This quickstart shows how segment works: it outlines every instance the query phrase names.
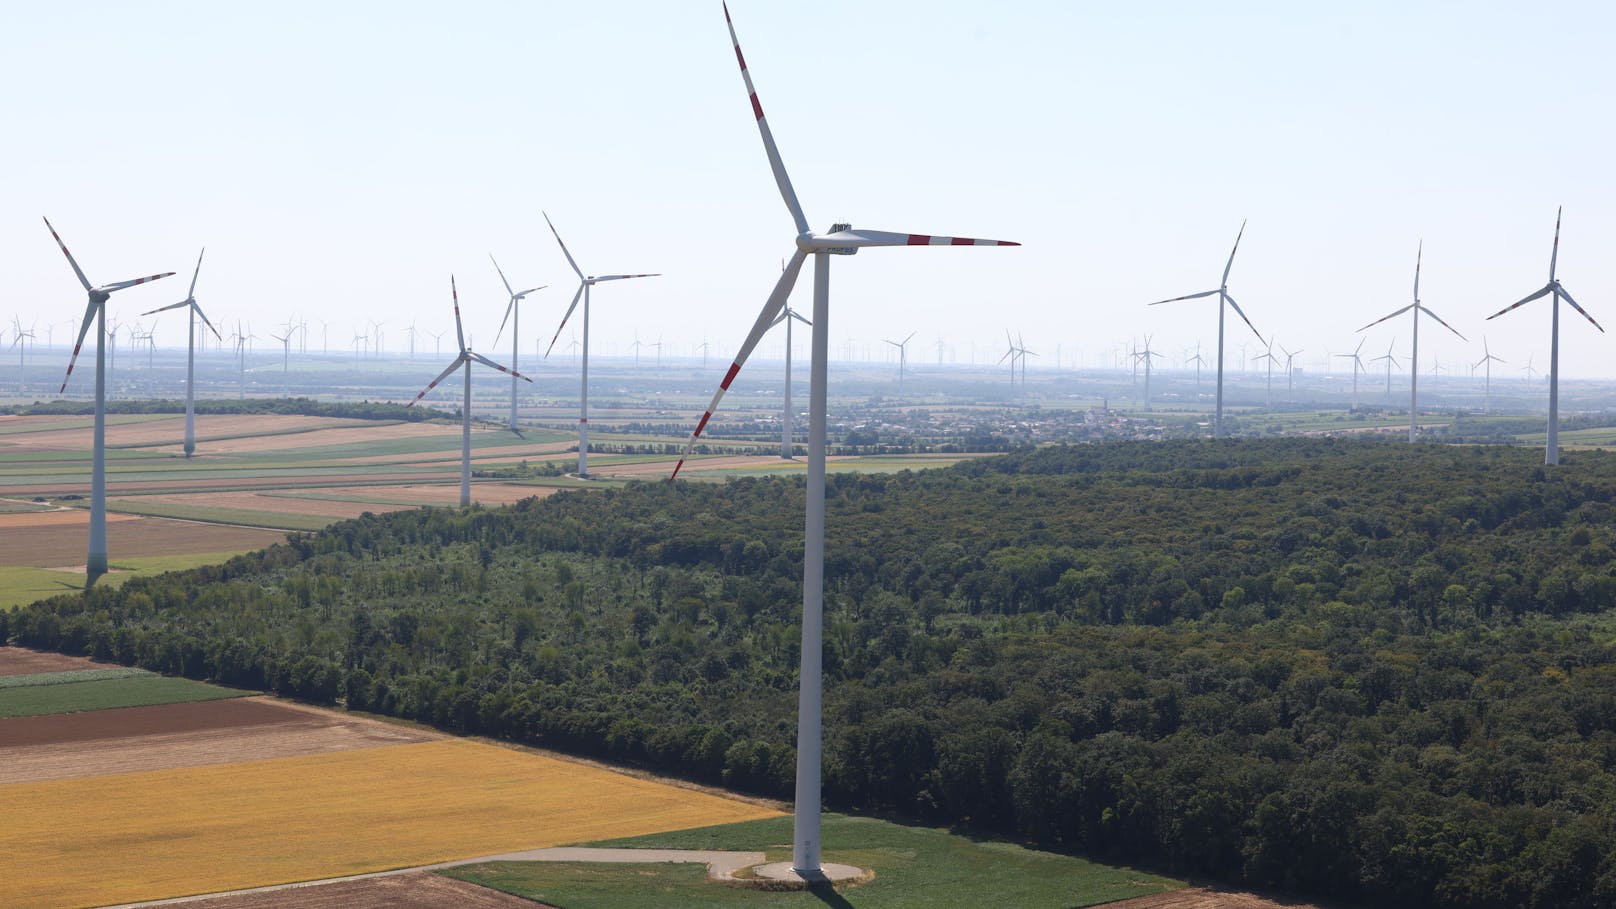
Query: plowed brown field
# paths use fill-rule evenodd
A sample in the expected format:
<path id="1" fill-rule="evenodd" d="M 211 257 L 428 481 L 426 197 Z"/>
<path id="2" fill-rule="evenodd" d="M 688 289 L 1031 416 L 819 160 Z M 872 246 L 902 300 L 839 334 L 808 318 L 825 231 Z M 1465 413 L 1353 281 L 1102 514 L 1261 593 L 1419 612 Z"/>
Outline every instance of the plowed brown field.
<path id="1" fill-rule="evenodd" d="M 310 710 L 256 698 L 108 710 L 0 720 L 0 785 L 290 757 L 425 741 L 441 736 L 408 727 L 335 712 Z"/>
<path id="2" fill-rule="evenodd" d="M 112 668 L 107 664 L 96 663 L 88 658 L 38 651 L 12 646 L 0 646 L 0 676 L 13 676 L 89 669 Z M 0 742 L 6 740 L 0 735 Z"/>
<path id="3" fill-rule="evenodd" d="M 108 514 L 108 547 L 115 565 L 119 558 L 134 558 L 193 553 L 241 551 L 265 547 L 284 540 L 286 534 L 282 531 Z M 5 564 L 36 567 L 65 567 L 83 559 L 88 529 L 88 513 L 76 510 L 77 520 L 51 526 L 31 527 L 21 532 L 6 532 Z M 27 518 L 35 515 L 0 515 L 0 522 L 10 518 Z M 0 530 L 5 530 L 7 525 L 0 523 Z"/>
<path id="4" fill-rule="evenodd" d="M 545 905 L 428 872 L 402 874 L 333 883 L 289 887 L 254 893 L 203 899 L 183 903 L 185 909 L 547 909 Z"/>
<path id="5" fill-rule="evenodd" d="M 1277 900 L 1260 897 L 1249 893 L 1215 890 L 1194 887 L 1180 890 L 1106 904 L 1105 909 L 1319 909 L 1316 904 L 1285 899 Z"/>

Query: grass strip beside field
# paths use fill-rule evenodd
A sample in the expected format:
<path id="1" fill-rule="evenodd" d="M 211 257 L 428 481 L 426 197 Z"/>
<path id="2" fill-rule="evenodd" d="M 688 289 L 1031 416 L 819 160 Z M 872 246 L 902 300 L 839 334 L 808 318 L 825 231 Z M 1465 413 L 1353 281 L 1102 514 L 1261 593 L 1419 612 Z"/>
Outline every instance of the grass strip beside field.
<path id="1" fill-rule="evenodd" d="M 1186 882 L 997 841 L 981 841 L 935 829 L 906 826 L 869 818 L 826 815 L 823 821 L 824 860 L 874 869 L 875 880 L 845 891 L 847 900 L 840 903 L 809 892 L 766 892 L 733 888 L 707 881 L 705 867 L 673 864 L 494 863 L 449 869 L 441 873 L 565 909 L 649 909 L 668 906 L 737 907 L 816 907 L 851 904 L 863 909 L 929 909 L 940 906 L 1013 906 L 1019 909 L 1072 909 L 1181 888 Z M 595 843 L 590 845 L 671 849 L 764 850 L 771 862 L 791 859 L 792 818 L 778 817 L 741 823 Z"/>
<path id="2" fill-rule="evenodd" d="M 0 786 L 0 817 L 5 817 L 7 872 L 0 876 L 0 905 L 48 909 L 129 902 L 334 877 L 609 837 L 771 816 L 774 812 L 756 806 L 527 752 L 463 740 L 448 740 L 290 758 Z"/>
<path id="3" fill-rule="evenodd" d="M 38 687 L 90 681 L 101 681 L 153 675 L 148 670 L 124 667 L 74 670 L 11 676 L 0 676 L 0 690 L 16 688 Z"/>
<path id="4" fill-rule="evenodd" d="M 202 701 L 244 696 L 251 693 L 179 678 L 172 678 L 149 674 L 126 678 L 84 681 L 44 686 L 0 689 L 0 718 L 46 715 L 116 708 Z"/>

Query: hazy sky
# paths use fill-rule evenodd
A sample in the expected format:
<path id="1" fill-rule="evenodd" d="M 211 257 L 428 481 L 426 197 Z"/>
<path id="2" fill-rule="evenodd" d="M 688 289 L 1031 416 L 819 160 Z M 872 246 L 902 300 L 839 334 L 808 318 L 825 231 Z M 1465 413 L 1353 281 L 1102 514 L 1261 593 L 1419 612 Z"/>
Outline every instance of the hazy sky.
<path id="1" fill-rule="evenodd" d="M 1146 309 L 1145 302 L 1214 287 L 1242 219 L 1251 219 L 1229 285 L 1257 326 L 1318 370 L 1318 354 L 1352 348 L 1357 327 L 1409 302 L 1416 244 L 1426 243 L 1422 299 L 1473 343 L 1422 323 L 1422 360 L 1476 361 L 1484 332 L 1509 371 L 1549 358 L 1545 300 L 1484 325 L 1483 318 L 1545 283 L 1556 205 L 1566 206 L 1559 275 L 1577 299 L 1616 334 L 1616 203 L 1612 4 L 1356 3 L 825 2 L 813 5 L 737 0 L 730 7 L 765 110 L 811 223 L 1021 240 L 1022 249 L 885 249 L 833 260 L 831 350 L 918 331 L 910 362 L 934 363 L 939 335 L 955 360 L 997 357 L 1007 329 L 1024 334 L 1043 366 L 1099 363 L 1131 337 L 1153 332 L 1158 351 L 1214 344 L 1216 307 L 1205 300 Z M 113 296 L 118 319 L 182 298 L 199 246 L 209 247 L 197 298 L 217 321 L 249 320 L 257 335 L 291 316 L 309 321 L 313 348 L 327 320 L 332 348 L 347 347 L 357 323 L 383 319 L 390 350 L 405 348 L 404 326 L 450 329 L 449 273 L 458 275 L 469 329 L 486 351 L 506 303 L 487 253 L 521 286 L 549 282 L 522 314 L 522 358 L 553 331 L 577 284 L 539 215 L 547 210 L 588 273 L 661 271 L 666 277 L 603 286 L 595 296 L 593 335 L 624 353 L 635 332 L 687 349 L 707 337 L 716 359 L 733 353 L 792 249 L 793 227 L 770 176 L 717 2 L 491 3 L 7 3 L 0 14 L 0 74 L 7 88 L 0 238 L 7 273 L 0 314 L 63 324 L 83 312 L 84 296 L 39 219 L 49 215 L 94 282 L 174 269 L 180 276 Z M 1616 341 L 1564 310 L 1562 356 L 1567 376 L 1611 376 Z M 1408 346 L 1407 317 L 1368 331 L 1365 355 Z M 161 345 L 183 344 L 183 319 L 169 313 L 158 326 Z M 1251 333 L 1230 322 L 1231 360 Z M 808 308 L 811 269 L 792 302 Z"/>

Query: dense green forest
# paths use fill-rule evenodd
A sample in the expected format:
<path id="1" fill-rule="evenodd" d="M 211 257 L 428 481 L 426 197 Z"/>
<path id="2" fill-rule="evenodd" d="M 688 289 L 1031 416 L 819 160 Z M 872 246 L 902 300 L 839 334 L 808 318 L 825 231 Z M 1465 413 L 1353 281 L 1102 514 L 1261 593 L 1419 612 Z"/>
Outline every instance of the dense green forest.
<path id="1" fill-rule="evenodd" d="M 254 414 L 295 415 L 365 419 L 417 421 L 446 416 L 444 412 L 423 407 L 415 408 L 396 403 L 363 401 L 359 402 L 323 401 L 300 397 L 288 398 L 200 399 L 193 402 L 194 413 L 205 415 L 239 415 Z M 2 407 L 0 413 L 25 416 L 52 415 L 90 415 L 94 413 L 94 402 L 60 400 Z M 152 414 L 185 413 L 184 399 L 106 400 L 105 411 L 110 414 Z"/>
<path id="2" fill-rule="evenodd" d="M 1611 907 L 1616 896 L 1616 456 L 1577 451 L 1546 471 L 1536 450 L 1294 438 L 1048 447 L 916 474 L 831 476 L 828 491 L 825 799 L 834 806 L 952 823 L 1183 873 L 1383 905 L 1461 907 Z M 237 686 L 259 688 L 627 762 L 781 797 L 791 792 L 802 528 L 800 480 L 742 479 L 723 484 L 650 482 L 526 501 L 506 510 L 430 510 L 366 517 L 221 565 L 43 601 L 9 616 L 14 639 Z"/>

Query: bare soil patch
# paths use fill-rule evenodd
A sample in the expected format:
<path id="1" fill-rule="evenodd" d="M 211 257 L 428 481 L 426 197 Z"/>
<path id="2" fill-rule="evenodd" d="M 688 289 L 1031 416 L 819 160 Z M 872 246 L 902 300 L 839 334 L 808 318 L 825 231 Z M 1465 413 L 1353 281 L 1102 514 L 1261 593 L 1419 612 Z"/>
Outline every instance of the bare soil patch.
<path id="1" fill-rule="evenodd" d="M 260 436 L 264 434 L 347 425 L 353 421 L 335 418 L 288 415 L 197 415 L 196 432 L 199 437 L 227 435 Z M 114 446 L 179 445 L 183 437 L 184 416 L 177 414 L 171 417 L 126 424 L 110 423 L 107 428 L 107 445 Z M 15 450 L 55 450 L 59 451 L 90 450 L 92 443 L 92 426 L 30 433 L 15 446 Z"/>
<path id="2" fill-rule="evenodd" d="M 87 527 L 89 522 L 89 511 L 80 509 L 64 509 L 58 510 L 21 513 L 12 513 L 0 514 L 0 531 L 28 528 L 55 527 L 69 526 L 78 527 Z M 108 513 L 107 518 L 109 522 L 136 519 L 135 516 Z"/>
<path id="3" fill-rule="evenodd" d="M 188 909 L 546 909 L 546 905 L 428 872 L 411 872 L 361 880 L 309 885 L 297 885 L 254 893 L 189 900 L 182 904 Z"/>
<path id="4" fill-rule="evenodd" d="M 86 657 L 71 656 L 13 646 L 0 646 L 0 676 L 11 676 L 91 669 L 110 668 L 109 664 L 98 663 Z M 4 743 L 6 738 L 4 733 L 0 733 L 0 743 Z M 13 721 L 0 719 L 0 724 Z"/>
<path id="5" fill-rule="evenodd" d="M 303 708 L 256 698 L 107 710 L 84 713 L 0 720 L 0 785 L 252 761 L 394 745 L 433 740 L 441 736 L 422 730 L 343 713 Z"/>
<path id="6" fill-rule="evenodd" d="M 458 428 L 435 423 L 388 423 L 384 421 L 352 421 L 333 418 L 303 418 L 325 420 L 327 425 L 316 425 L 305 431 L 266 435 L 247 435 L 198 443 L 198 455 L 257 453 L 332 446 L 457 434 Z M 210 423 L 205 426 L 198 419 L 198 437 L 235 434 L 225 430 L 218 430 Z M 182 450 L 182 441 L 150 446 L 155 451 Z M 273 431 L 266 427 L 258 429 L 259 433 Z"/>
<path id="7" fill-rule="evenodd" d="M 114 564 L 120 559 L 259 549 L 285 540 L 284 531 L 122 515 L 108 514 L 108 549 Z M 32 527 L 25 533 L 8 534 L 3 559 L 5 565 L 47 568 L 73 563 L 83 557 L 87 540 L 88 513 L 76 510 L 79 517 L 77 521 L 52 526 Z"/>

